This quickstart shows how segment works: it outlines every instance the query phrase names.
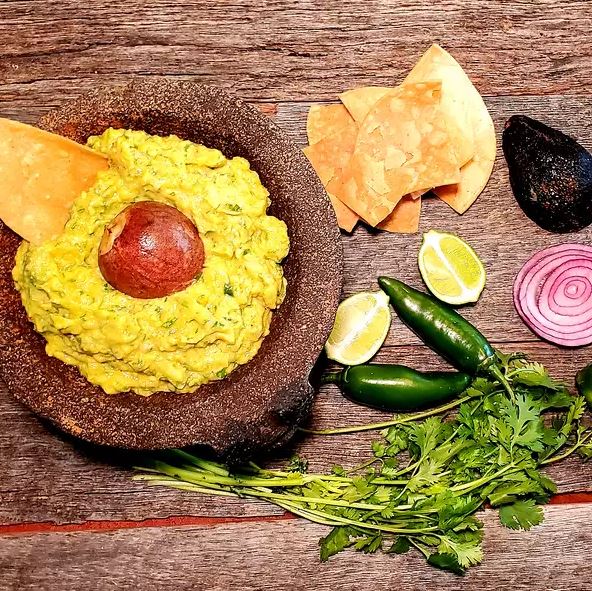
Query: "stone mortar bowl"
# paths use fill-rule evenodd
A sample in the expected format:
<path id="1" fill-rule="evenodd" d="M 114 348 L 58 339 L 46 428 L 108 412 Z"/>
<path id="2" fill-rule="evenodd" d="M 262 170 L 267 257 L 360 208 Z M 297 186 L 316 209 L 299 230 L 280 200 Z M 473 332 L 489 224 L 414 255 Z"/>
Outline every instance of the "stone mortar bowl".
<path id="1" fill-rule="evenodd" d="M 45 115 L 37 126 L 84 144 L 89 135 L 100 134 L 108 127 L 136 129 L 159 135 L 174 135 L 220 149 L 227 157 L 240 156 L 247 158 L 269 191 L 272 203 L 269 212 L 287 223 L 292 248 L 283 266 L 288 285 L 286 299 L 274 316 L 270 331 L 256 357 L 221 380 L 204 386 L 189 394 L 157 393 L 147 398 L 128 393 L 108 395 L 85 380 L 77 369 L 45 354 L 45 342 L 28 320 L 10 275 L 20 238 L 0 222 L 0 375 L 16 398 L 67 433 L 96 444 L 132 449 L 152 449 L 203 445 L 230 461 L 275 448 L 287 442 L 310 411 L 314 393 L 308 378 L 331 328 L 342 288 L 342 249 L 335 216 L 321 183 L 300 149 L 265 115 L 217 87 L 161 79 L 149 81 L 133 81 L 125 86 L 96 90 Z"/>

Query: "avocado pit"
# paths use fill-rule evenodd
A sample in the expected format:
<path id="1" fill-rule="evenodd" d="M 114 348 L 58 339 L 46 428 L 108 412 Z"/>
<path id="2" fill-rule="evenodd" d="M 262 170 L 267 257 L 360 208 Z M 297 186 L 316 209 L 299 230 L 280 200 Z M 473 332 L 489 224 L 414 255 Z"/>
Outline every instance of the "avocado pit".
<path id="1" fill-rule="evenodd" d="M 100 270 L 106 281 L 114 288 L 132 297 L 142 299 L 160 298 L 182 290 L 189 286 L 202 269 L 204 261 L 204 247 L 196 227 L 187 217 L 176 208 L 162 203 L 150 201 L 141 201 L 127 207 L 106 227 L 99 248 L 98 261 Z"/>

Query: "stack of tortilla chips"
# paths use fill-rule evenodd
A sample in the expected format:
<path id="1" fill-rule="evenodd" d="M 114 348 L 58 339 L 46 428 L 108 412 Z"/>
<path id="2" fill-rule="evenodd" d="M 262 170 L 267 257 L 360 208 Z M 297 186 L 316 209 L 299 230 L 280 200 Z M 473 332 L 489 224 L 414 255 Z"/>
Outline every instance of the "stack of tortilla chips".
<path id="1" fill-rule="evenodd" d="M 308 113 L 307 130 L 309 145 L 304 150 L 324 185 L 334 206 L 340 227 L 350 233 L 360 219 L 370 225 L 392 232 L 412 233 L 418 230 L 422 194 L 432 191 L 459 213 L 465 212 L 482 191 L 491 175 L 496 152 L 495 132 L 491 118 L 480 95 L 456 60 L 438 45 L 432 45 L 401 84 L 396 87 L 363 87 L 339 94 L 341 104 L 313 105 Z"/>

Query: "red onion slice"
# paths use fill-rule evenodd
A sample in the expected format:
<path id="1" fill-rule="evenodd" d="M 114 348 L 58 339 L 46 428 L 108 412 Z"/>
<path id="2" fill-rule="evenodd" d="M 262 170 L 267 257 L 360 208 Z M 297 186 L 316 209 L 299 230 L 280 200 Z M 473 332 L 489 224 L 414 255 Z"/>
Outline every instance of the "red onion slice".
<path id="1" fill-rule="evenodd" d="M 527 326 L 537 335 L 549 341 L 563 346 L 574 347 L 592 344 L 592 247 L 584 244 L 563 244 L 543 250 L 536 254 L 522 267 L 514 282 L 514 304 L 520 316 Z"/>

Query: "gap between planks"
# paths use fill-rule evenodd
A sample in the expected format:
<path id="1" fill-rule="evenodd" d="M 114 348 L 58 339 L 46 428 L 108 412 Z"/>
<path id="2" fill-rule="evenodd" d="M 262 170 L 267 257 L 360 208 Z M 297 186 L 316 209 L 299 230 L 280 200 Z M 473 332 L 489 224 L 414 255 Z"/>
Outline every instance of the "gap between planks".
<path id="1" fill-rule="evenodd" d="M 231 517 L 209 517 L 189 515 L 179 515 L 162 518 L 150 518 L 142 520 L 89 520 L 79 523 L 58 524 L 54 522 L 27 522 L 11 524 L 0 524 L 0 537 L 7 536 L 55 533 L 70 533 L 89 532 L 93 533 L 108 532 L 130 529 L 180 527 L 214 527 L 229 524 L 235 524 L 252 523 L 261 524 L 280 521 L 300 519 L 295 515 L 287 511 L 279 515 Z M 592 503 L 592 492 L 582 493 L 563 493 L 555 495 L 550 499 L 549 505 L 572 505 Z"/>

